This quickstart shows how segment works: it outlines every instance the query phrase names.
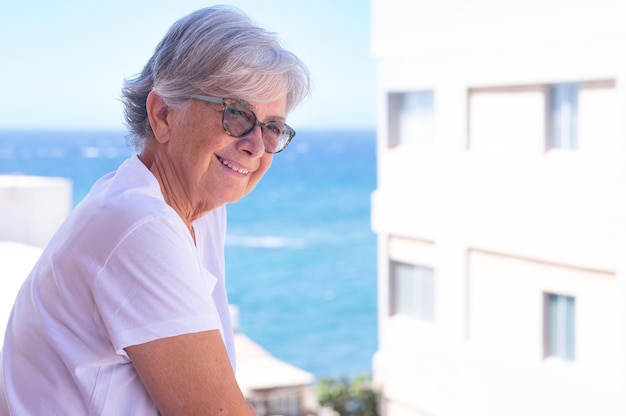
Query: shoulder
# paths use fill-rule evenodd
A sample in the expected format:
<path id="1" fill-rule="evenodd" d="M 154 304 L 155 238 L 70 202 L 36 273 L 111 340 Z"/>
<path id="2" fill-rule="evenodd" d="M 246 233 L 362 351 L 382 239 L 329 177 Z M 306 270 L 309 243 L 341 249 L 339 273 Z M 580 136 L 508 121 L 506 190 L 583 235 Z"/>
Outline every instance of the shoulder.
<path id="1" fill-rule="evenodd" d="M 142 247 L 153 246 L 161 242 L 186 241 L 188 233 L 183 222 L 173 209 L 164 201 L 157 181 L 136 157 L 127 161 L 115 172 L 104 177 L 96 183 L 85 199 L 76 206 L 53 240 L 50 248 L 54 251 L 61 250 L 65 252 L 69 250 L 82 253 L 83 258 L 89 258 L 97 264 L 102 264 L 126 239 L 134 236 L 133 241 L 143 240 L 141 247 L 137 247 L 133 252 L 139 252 Z"/>
<path id="2" fill-rule="evenodd" d="M 134 228 L 136 225 L 150 221 L 165 222 L 178 222 L 179 217 L 171 207 L 165 202 L 157 180 L 136 156 L 124 162 L 115 173 L 105 177 L 94 186 L 89 194 L 77 208 L 77 214 L 88 215 L 95 224 L 107 228 L 117 229 L 120 234 L 123 229 Z"/>

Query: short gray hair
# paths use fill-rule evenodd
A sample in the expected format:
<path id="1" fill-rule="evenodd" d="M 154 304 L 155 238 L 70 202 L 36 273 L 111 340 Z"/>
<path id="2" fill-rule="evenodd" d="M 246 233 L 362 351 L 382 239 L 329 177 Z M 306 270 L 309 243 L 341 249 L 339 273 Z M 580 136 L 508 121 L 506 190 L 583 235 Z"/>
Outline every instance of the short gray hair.
<path id="1" fill-rule="evenodd" d="M 204 94 L 227 98 L 236 98 L 251 102 L 261 103 L 270 102 L 286 97 L 287 113 L 308 95 L 311 83 L 309 72 L 297 56 L 283 48 L 275 34 L 257 26 L 241 11 L 231 6 L 216 6 L 198 10 L 175 22 L 161 41 L 140 74 L 125 81 L 122 93 L 126 123 L 130 131 L 133 144 L 140 151 L 148 140 L 155 137 L 148 119 L 146 109 L 146 98 L 152 90 L 156 90 L 168 105 L 181 107 L 193 94 Z"/>

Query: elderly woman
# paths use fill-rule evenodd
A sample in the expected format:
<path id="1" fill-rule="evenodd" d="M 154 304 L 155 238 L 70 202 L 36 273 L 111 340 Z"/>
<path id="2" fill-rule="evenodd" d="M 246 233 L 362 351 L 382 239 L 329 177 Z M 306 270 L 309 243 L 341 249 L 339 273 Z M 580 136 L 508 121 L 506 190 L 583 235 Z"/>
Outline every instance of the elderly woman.
<path id="1" fill-rule="evenodd" d="M 241 393 L 234 376 L 235 356 L 224 281 L 223 247 L 225 235 L 225 204 L 237 201 L 252 190 L 271 165 L 273 154 L 283 151 L 296 132 L 285 123 L 286 114 L 309 93 L 309 73 L 297 57 L 283 49 L 273 34 L 253 25 L 245 15 L 233 8 L 214 7 L 196 11 L 173 25 L 139 76 L 126 82 L 123 93 L 127 121 L 139 152 L 97 183 L 56 234 L 18 294 L 6 333 L 0 368 L 0 415 L 181 415 L 254 414 Z"/>

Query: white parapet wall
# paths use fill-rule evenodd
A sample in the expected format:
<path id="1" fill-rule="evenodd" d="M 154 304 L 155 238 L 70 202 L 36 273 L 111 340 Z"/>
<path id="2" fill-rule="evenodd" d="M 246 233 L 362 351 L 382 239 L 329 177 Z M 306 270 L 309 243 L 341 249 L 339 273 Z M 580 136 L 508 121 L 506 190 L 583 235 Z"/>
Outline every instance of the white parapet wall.
<path id="1" fill-rule="evenodd" d="M 40 255 L 42 250 L 72 209 L 72 183 L 69 179 L 18 175 L 0 175 L 0 342 L 2 341 L 6 324 L 16 295 L 21 285 Z"/>
<path id="2" fill-rule="evenodd" d="M 69 179 L 18 175 L 0 175 L 0 241 L 10 241 L 38 247 L 44 247 L 72 209 L 72 183 Z"/>

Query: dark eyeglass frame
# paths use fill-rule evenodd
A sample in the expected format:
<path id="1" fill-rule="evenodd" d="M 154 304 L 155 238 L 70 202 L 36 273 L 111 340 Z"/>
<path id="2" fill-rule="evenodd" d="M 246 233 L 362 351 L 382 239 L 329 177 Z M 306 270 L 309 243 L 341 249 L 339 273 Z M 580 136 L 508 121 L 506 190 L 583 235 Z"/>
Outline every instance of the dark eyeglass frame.
<path id="1" fill-rule="evenodd" d="M 277 137 L 279 143 L 283 141 L 282 147 L 275 151 L 268 150 L 266 143 L 264 140 L 265 152 L 272 154 L 276 154 L 279 153 L 285 149 L 296 134 L 296 131 L 284 122 L 274 121 L 271 120 L 266 122 L 259 121 L 256 115 L 248 106 L 244 101 L 240 100 L 223 98 L 201 95 L 192 95 L 190 98 L 212 103 L 222 104 L 222 129 L 229 135 L 236 138 L 240 138 L 244 137 L 252 132 L 256 126 L 260 126 L 262 131 L 262 135 L 265 140 L 265 135 L 270 131 L 266 126 L 273 124 L 277 124 L 282 125 L 281 135 Z M 237 135 L 233 134 L 227 127 L 227 123 L 225 120 L 227 108 L 233 104 L 238 104 L 242 106 L 253 116 L 254 122 L 244 133 Z M 283 137 L 288 137 L 285 139 L 280 139 Z"/>

